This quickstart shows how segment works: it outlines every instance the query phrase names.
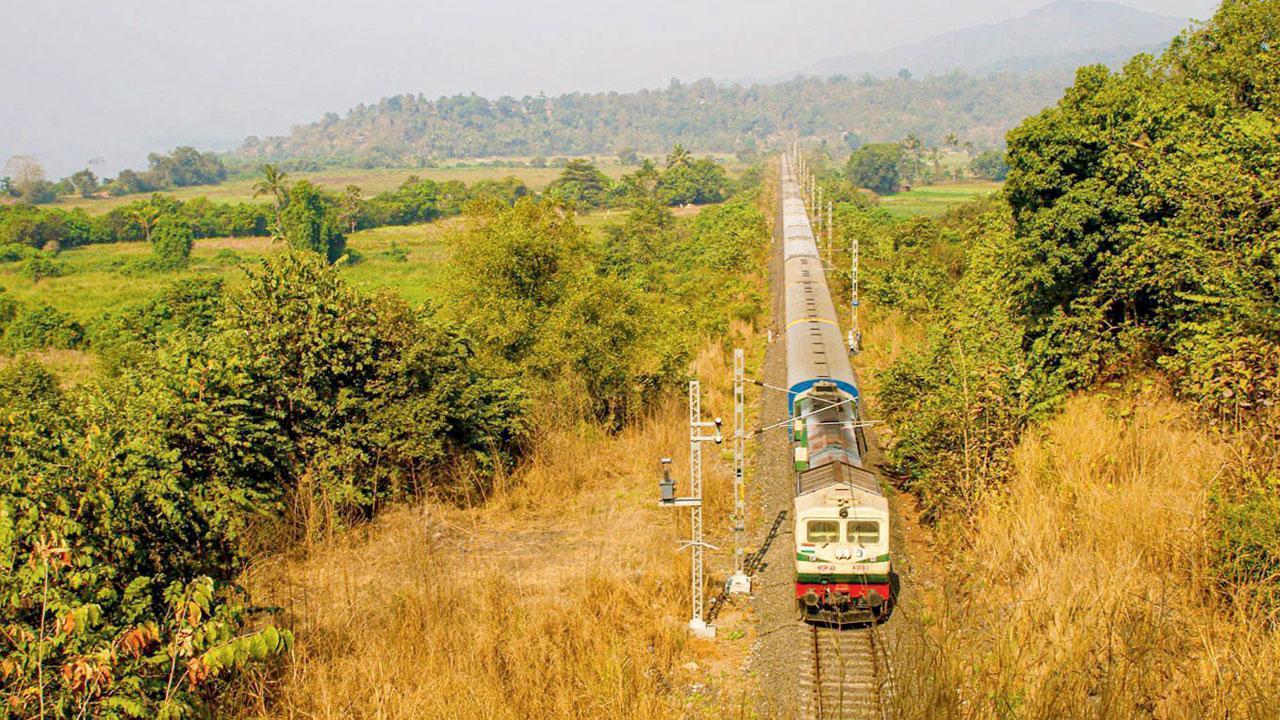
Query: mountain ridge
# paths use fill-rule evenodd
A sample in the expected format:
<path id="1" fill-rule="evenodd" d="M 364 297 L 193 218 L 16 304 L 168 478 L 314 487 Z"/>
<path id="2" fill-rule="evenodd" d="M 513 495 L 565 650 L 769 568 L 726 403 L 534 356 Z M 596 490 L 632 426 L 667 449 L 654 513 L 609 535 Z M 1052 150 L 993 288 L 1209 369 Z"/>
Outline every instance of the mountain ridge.
<path id="1" fill-rule="evenodd" d="M 1119 3 L 1102 0 L 1058 0 L 1022 16 L 993 23 L 971 26 L 881 51 L 834 56 L 813 63 L 792 75 L 826 77 L 838 75 L 886 77 L 905 69 L 915 75 L 936 75 L 956 71 L 982 75 L 992 72 L 1021 72 L 1066 69 L 1098 62 L 1115 65 L 1140 52 L 1157 52 L 1190 24 L 1191 20 L 1141 11 Z"/>

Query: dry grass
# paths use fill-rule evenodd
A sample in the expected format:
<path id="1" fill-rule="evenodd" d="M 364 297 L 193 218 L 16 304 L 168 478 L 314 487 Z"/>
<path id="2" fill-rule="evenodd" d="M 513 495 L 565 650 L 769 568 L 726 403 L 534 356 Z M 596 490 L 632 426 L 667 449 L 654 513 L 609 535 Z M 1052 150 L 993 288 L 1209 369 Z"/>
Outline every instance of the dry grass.
<path id="1" fill-rule="evenodd" d="M 1014 475 L 1006 495 L 973 518 L 973 534 L 956 531 L 937 537 L 937 546 L 948 548 L 933 587 L 921 588 L 922 602 L 914 609 L 923 634 L 902 643 L 899 673 L 901 714 L 906 717 L 1157 718 L 1274 717 L 1280 702 L 1280 636 L 1239 608 L 1231 609 L 1215 591 L 1206 571 L 1210 549 L 1207 504 L 1211 487 L 1228 462 L 1228 450 L 1191 422 L 1183 409 L 1157 390 L 1118 400 L 1090 396 L 1074 398 L 1060 416 L 1026 438 L 1015 454 Z"/>
<path id="2" fill-rule="evenodd" d="M 373 525 L 341 536 L 338 543 L 302 559 L 278 559 L 255 568 L 246 579 L 258 602 L 280 607 L 299 637 L 293 660 L 280 676 L 256 683 L 244 716 L 302 718 L 671 718 L 721 716 L 723 706 L 746 707 L 740 676 L 714 646 L 688 640 L 684 627 L 689 605 L 687 553 L 676 553 L 677 539 L 687 534 L 687 513 L 656 507 L 659 456 L 673 456 L 677 478 L 686 479 L 687 443 L 683 397 L 672 397 L 651 415 L 612 436 L 586 426 L 545 433 L 529 461 L 480 507 L 460 508 L 437 504 L 391 510 Z M 722 454 L 707 450 L 708 528 L 729 511 L 730 468 Z M 710 348 L 696 362 L 698 372 L 709 379 L 703 412 L 720 411 L 731 398 L 724 355 Z M 708 597 L 724 574 L 711 572 Z M 734 333 L 753 338 L 750 328 L 737 327 Z"/>
<path id="3" fill-rule="evenodd" d="M 38 350 L 28 351 L 24 353 L 38 362 L 55 376 L 64 390 L 78 386 L 94 378 L 99 371 L 99 356 L 89 352 L 78 350 L 48 348 Z M 16 360 L 16 356 L 0 355 L 0 368 L 4 368 Z"/>

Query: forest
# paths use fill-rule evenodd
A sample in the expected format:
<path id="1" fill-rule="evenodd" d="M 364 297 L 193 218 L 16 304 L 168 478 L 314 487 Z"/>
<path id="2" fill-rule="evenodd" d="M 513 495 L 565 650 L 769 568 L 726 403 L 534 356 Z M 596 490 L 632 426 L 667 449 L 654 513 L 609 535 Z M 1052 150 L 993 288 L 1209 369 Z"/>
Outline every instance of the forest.
<path id="1" fill-rule="evenodd" d="M 1050 71 L 1037 74 L 994 74 L 983 78 L 957 74 L 926 78 L 803 78 L 773 85 L 718 85 L 707 78 L 687 85 L 674 80 L 667 88 L 634 92 L 488 99 L 474 95 L 428 99 L 419 95 L 398 95 L 352 109 L 343 117 L 332 112 L 316 123 L 297 127 L 284 137 L 249 138 L 234 154 L 243 161 L 348 165 L 367 167 L 419 165 L 451 157 L 491 157 L 615 154 L 625 150 L 655 152 L 679 143 L 701 152 L 756 154 L 781 136 L 820 136 L 855 148 L 865 142 L 896 141 L 912 133 L 936 146 L 949 132 L 982 148 L 1000 146 L 1005 132 L 1023 118 L 1055 102 L 1070 77 Z"/>

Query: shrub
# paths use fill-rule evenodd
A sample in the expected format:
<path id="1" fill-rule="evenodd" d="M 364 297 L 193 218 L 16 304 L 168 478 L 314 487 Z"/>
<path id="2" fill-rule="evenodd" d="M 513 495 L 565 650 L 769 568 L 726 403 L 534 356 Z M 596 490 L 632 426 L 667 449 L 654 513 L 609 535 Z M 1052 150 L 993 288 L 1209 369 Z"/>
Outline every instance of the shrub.
<path id="1" fill-rule="evenodd" d="M 33 307 L 26 307 L 19 309 L 5 330 L 3 341 L 5 347 L 13 352 L 32 349 L 47 348 L 75 349 L 83 345 L 85 333 L 83 327 L 69 315 L 50 306 L 41 304 Z"/>
<path id="2" fill-rule="evenodd" d="M 47 278 L 61 276 L 65 270 L 62 263 L 42 253 L 31 255 L 23 267 L 23 274 L 35 283 Z"/>
<path id="3" fill-rule="evenodd" d="M 27 260 L 35 255 L 37 251 L 29 246 L 15 243 L 0 244 L 0 263 L 17 262 Z"/>
<path id="4" fill-rule="evenodd" d="M 190 223 L 178 217 L 166 216 L 158 220 L 151 234 L 154 259 L 157 267 L 168 269 L 180 269 L 188 264 L 194 241 L 194 235 Z"/>
<path id="5" fill-rule="evenodd" d="M 400 263 L 407 262 L 409 257 L 409 251 L 405 248 L 393 242 L 391 246 L 382 252 L 381 256 L 393 262 Z"/>
<path id="6" fill-rule="evenodd" d="M 1233 596 L 1253 596 L 1272 610 L 1280 610 L 1280 478 L 1269 475 L 1249 477 L 1240 492 L 1226 495 L 1220 493 L 1213 498 L 1212 512 L 1216 534 L 1213 547 L 1212 564 L 1214 575 L 1224 587 L 1232 591 Z"/>

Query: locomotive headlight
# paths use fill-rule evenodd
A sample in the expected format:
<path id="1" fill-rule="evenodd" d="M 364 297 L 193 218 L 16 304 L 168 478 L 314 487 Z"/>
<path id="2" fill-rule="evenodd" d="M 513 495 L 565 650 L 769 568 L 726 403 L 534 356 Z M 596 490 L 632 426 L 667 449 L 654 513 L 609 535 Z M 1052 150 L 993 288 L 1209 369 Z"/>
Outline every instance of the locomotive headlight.
<path id="1" fill-rule="evenodd" d="M 839 517 L 843 519 L 848 517 L 848 507 L 841 507 L 839 510 Z"/>

